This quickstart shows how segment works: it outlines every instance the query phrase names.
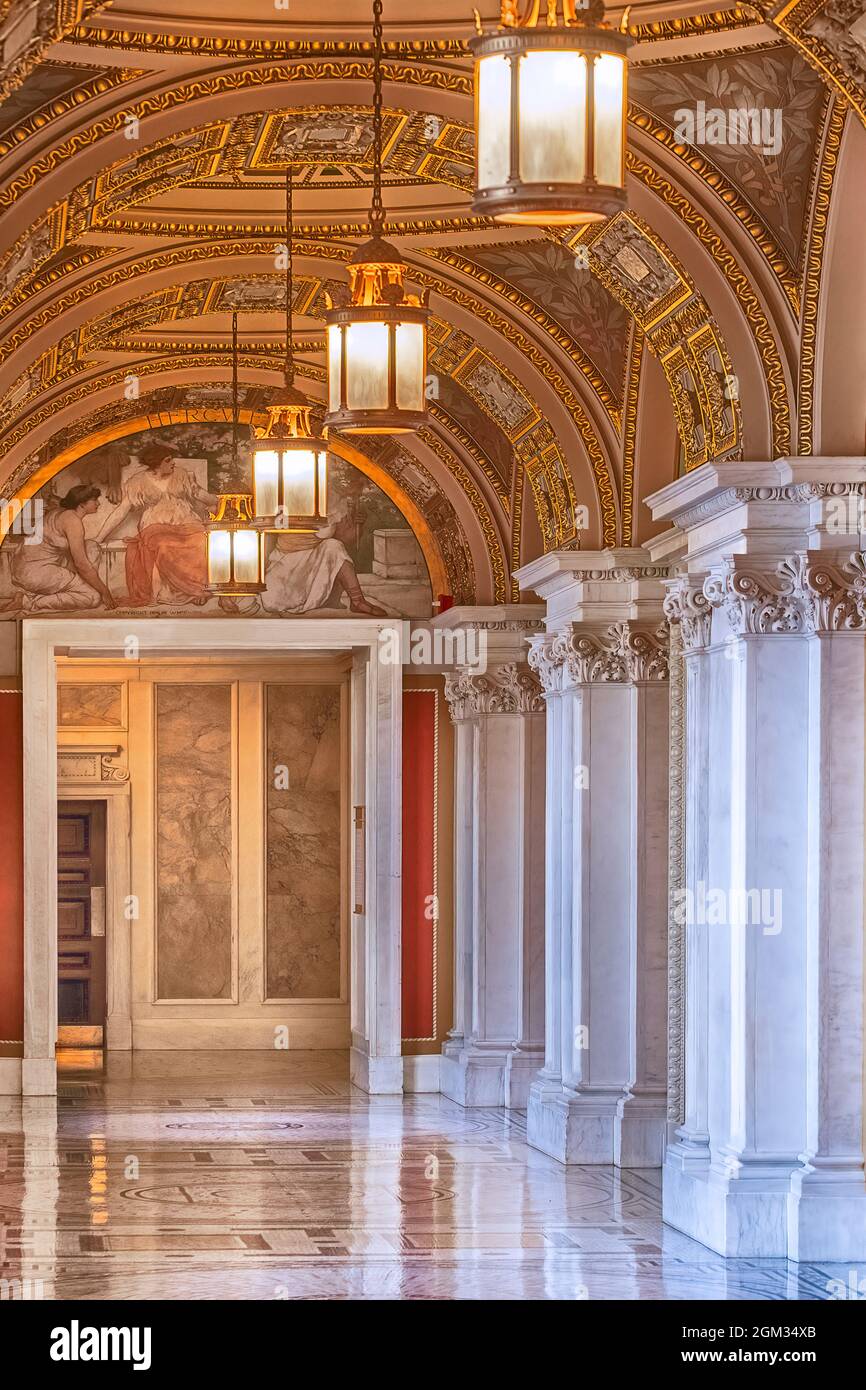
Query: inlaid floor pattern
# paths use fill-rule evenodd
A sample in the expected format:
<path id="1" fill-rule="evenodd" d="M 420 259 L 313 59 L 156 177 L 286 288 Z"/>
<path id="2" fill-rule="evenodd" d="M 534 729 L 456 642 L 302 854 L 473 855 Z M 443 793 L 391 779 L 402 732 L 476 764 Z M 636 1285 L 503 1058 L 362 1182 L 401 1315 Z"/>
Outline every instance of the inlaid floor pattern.
<path id="1" fill-rule="evenodd" d="M 439 1096 L 369 1097 L 349 1085 L 347 1059 L 341 1053 L 141 1054 L 109 1064 L 108 1073 L 64 1070 L 58 1100 L 0 1100 L 0 1275 L 31 1297 L 90 1299 L 751 1299 L 827 1299 L 834 1288 L 856 1284 L 848 1267 L 796 1265 L 783 1261 L 725 1260 L 660 1222 L 659 1172 L 564 1167 L 525 1145 L 525 1114 L 465 1109 Z"/>

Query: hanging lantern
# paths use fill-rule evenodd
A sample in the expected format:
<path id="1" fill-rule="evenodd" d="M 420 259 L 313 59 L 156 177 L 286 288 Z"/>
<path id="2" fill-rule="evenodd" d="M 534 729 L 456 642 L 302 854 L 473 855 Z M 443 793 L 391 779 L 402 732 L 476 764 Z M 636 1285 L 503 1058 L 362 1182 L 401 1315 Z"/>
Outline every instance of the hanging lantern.
<path id="1" fill-rule="evenodd" d="M 208 589 L 215 594 L 237 597 L 260 593 L 265 590 L 264 575 L 263 533 L 255 524 L 252 512 L 251 497 L 247 494 L 220 494 L 216 512 L 211 514 L 207 532 Z"/>
<path id="2" fill-rule="evenodd" d="M 256 441 L 253 448 L 253 505 L 256 519 L 273 530 L 316 531 L 327 519 L 327 443 L 320 435 L 320 413 L 294 383 L 294 362 L 292 333 L 293 271 L 292 239 L 293 235 L 292 170 L 290 165 L 286 175 L 285 347 L 284 370 L 285 388 L 280 400 L 268 408 L 267 426 L 255 429 Z"/>
<path id="3" fill-rule="evenodd" d="M 327 519 L 327 442 L 317 436 L 310 403 L 296 391 L 286 393 L 286 399 L 268 410 L 268 425 L 256 431 L 256 442 L 253 449 L 253 503 L 256 519 L 271 522 L 273 529 L 298 531 L 318 529 Z M 291 393 L 297 400 L 287 399 Z"/>
<path id="4" fill-rule="evenodd" d="M 397 433 L 415 430 L 425 422 L 426 336 L 428 313 L 425 294 L 410 294 L 404 284 L 407 267 L 398 250 L 383 238 L 384 212 L 381 187 L 382 143 L 382 72 L 383 38 L 381 0 L 374 0 L 374 165 L 369 240 L 354 253 L 348 265 L 350 284 L 347 304 L 334 304 L 326 311 L 329 395 L 325 426 L 353 433 Z"/>
<path id="5" fill-rule="evenodd" d="M 480 29 L 469 43 L 475 58 L 476 126 L 476 182 L 472 210 L 504 222 L 548 225 L 593 222 L 612 216 L 626 207 L 625 170 L 628 35 L 625 29 L 626 11 L 620 32 L 604 25 L 604 0 L 546 0 L 546 23 L 540 23 L 541 0 L 533 0 L 527 17 L 519 18 L 519 0 L 501 0 L 501 28 L 486 34 Z"/>

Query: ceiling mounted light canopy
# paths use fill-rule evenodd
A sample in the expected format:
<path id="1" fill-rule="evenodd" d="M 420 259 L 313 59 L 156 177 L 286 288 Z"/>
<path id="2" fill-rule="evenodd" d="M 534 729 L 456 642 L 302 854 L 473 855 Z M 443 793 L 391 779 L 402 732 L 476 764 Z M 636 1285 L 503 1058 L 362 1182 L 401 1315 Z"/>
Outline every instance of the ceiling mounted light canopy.
<path id="1" fill-rule="evenodd" d="M 405 289 L 406 265 L 398 250 L 383 238 L 385 216 L 382 198 L 382 77 L 383 37 L 381 0 L 373 0 L 374 73 L 374 158 L 373 187 L 369 220 L 370 239 L 353 254 L 348 265 L 350 284 L 346 304 L 335 303 L 326 311 L 329 395 L 326 426 L 353 433 L 397 433 L 415 430 L 425 422 L 426 336 L 428 313 L 425 293 L 416 296 Z"/>
<path id="2" fill-rule="evenodd" d="M 321 412 L 294 384 L 294 360 L 292 335 L 293 271 L 292 241 L 293 232 L 292 172 L 290 165 L 286 175 L 285 337 L 284 378 L 285 386 L 280 398 L 268 408 L 268 424 L 255 430 L 256 440 L 253 449 L 253 496 L 255 516 L 260 523 L 269 524 L 270 529 L 302 532 L 319 529 L 327 519 L 327 443 L 321 435 Z"/>
<path id="3" fill-rule="evenodd" d="M 476 182 L 472 210 L 504 222 L 539 225 L 565 225 L 596 221 L 612 216 L 625 207 L 625 157 L 627 97 L 627 10 L 619 32 L 604 24 L 604 0 L 546 0 L 546 20 L 541 21 L 541 0 L 532 0 L 527 15 L 520 16 L 521 0 L 501 0 L 500 28 L 484 34 L 476 15 L 478 34 L 469 42 L 475 59 L 476 138 Z"/>

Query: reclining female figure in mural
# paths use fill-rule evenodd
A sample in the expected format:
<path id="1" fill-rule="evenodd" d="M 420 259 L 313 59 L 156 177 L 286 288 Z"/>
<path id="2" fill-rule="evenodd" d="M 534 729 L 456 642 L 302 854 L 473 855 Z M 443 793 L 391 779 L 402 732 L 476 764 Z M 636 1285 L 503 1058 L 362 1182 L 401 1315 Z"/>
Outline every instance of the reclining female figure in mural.
<path id="1" fill-rule="evenodd" d="M 85 538 L 84 519 L 98 510 L 101 493 L 99 488 L 82 484 L 71 488 L 57 506 L 47 511 L 44 518 L 41 540 L 37 544 L 21 543 L 15 545 L 11 568 L 12 581 L 18 592 L 14 603 L 30 613 L 87 609 L 103 606 L 110 609 L 115 607 L 115 599 L 98 574 L 95 564 L 99 555 L 98 545 Z"/>
<path id="2" fill-rule="evenodd" d="M 349 599 L 350 612 L 372 616 L 386 616 L 385 610 L 369 602 L 363 594 L 352 559 L 346 547 L 354 528 L 350 517 L 341 515 L 332 519 L 315 534 L 288 533 L 279 536 L 267 562 L 265 578 L 268 590 L 261 596 L 265 611 L 299 613 L 318 609 L 339 607 L 343 591 Z"/>
<path id="3" fill-rule="evenodd" d="M 141 453 L 141 468 L 132 473 L 123 483 L 121 501 L 106 518 L 95 537 L 97 542 L 103 542 L 133 510 L 139 512 L 137 536 L 127 539 L 126 576 L 130 604 L 136 606 L 152 604 L 203 604 L 208 601 L 205 535 L 205 514 L 217 501 L 216 495 L 206 491 L 188 470 L 180 466 L 174 448 L 154 442 Z"/>

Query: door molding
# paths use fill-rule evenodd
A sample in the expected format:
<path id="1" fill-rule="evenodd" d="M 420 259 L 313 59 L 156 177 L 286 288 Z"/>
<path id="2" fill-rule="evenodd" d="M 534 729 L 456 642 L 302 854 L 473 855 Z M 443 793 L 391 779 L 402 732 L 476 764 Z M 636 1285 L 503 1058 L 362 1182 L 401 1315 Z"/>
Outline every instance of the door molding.
<path id="1" fill-rule="evenodd" d="M 354 1083 L 371 1092 L 392 1093 L 402 1091 L 400 1004 L 402 706 L 402 664 L 386 658 L 401 645 L 392 635 L 401 631 L 399 619 L 136 618 L 135 627 L 142 661 L 167 656 L 213 661 L 215 654 L 285 658 L 295 653 L 338 652 L 352 656 L 351 764 L 352 803 L 366 806 L 369 829 L 365 846 L 366 911 L 352 915 L 350 938 L 351 978 L 353 984 L 351 1073 Z M 57 828 L 58 768 L 56 655 L 116 659 L 126 657 L 131 618 L 79 618 L 71 619 L 26 619 L 22 625 L 24 748 L 24 821 L 25 941 L 23 1094 L 56 1095 L 57 967 Z M 117 931 L 117 907 L 122 901 L 123 874 L 114 874 L 106 928 L 115 939 L 108 979 L 111 1047 L 122 1046 L 129 1020 L 129 924 Z M 123 840 L 128 865 L 128 798 L 125 784 L 87 785 L 88 797 L 105 795 L 109 806 L 108 846 L 113 863 Z M 64 781 L 61 792 L 83 794 L 85 786 Z"/>

